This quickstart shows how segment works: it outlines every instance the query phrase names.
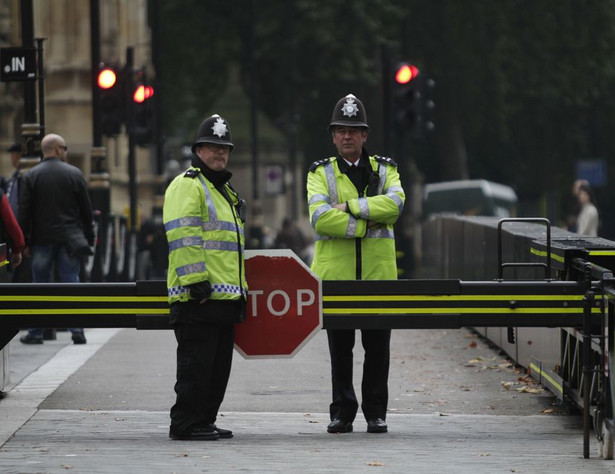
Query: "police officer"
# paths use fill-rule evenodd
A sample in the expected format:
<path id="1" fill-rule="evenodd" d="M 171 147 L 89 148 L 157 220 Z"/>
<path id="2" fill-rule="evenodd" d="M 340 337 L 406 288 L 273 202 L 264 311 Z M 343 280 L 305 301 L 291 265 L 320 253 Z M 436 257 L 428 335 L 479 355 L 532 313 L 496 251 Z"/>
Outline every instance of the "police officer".
<path id="1" fill-rule="evenodd" d="M 234 324 L 244 320 L 247 289 L 244 267 L 244 236 L 243 227 L 245 204 L 228 182 L 233 174 L 226 168 L 233 146 L 229 125 L 226 120 L 218 115 L 212 115 L 201 123 L 192 151 L 195 155 L 188 170 L 174 179 L 166 190 L 163 211 L 163 220 L 169 246 L 168 294 L 171 311 L 170 321 L 173 327 L 177 342 L 176 402 L 170 412 L 171 422 L 169 436 L 173 439 L 208 440 L 233 437 L 232 431 L 215 426 L 217 414 L 224 397 L 231 368 L 234 340 Z"/>
<path id="2" fill-rule="evenodd" d="M 364 105 L 356 96 L 349 94 L 338 101 L 335 106 L 329 128 L 338 155 L 313 163 L 308 173 L 307 188 L 310 221 L 317 234 L 312 270 L 323 280 L 391 280 L 397 278 L 395 247 L 393 225 L 401 214 L 405 198 L 396 164 L 391 158 L 369 155 L 364 147 L 369 131 Z M 386 415 L 388 400 L 388 379 L 390 352 L 390 329 L 374 330 L 361 330 L 361 338 L 365 354 L 361 389 L 362 399 L 361 406 L 369 433 L 387 433 Z M 332 369 L 332 402 L 330 406 L 330 423 L 327 428 L 328 433 L 350 433 L 359 406 L 353 385 L 353 350 L 355 339 L 355 330 L 327 330 Z"/>

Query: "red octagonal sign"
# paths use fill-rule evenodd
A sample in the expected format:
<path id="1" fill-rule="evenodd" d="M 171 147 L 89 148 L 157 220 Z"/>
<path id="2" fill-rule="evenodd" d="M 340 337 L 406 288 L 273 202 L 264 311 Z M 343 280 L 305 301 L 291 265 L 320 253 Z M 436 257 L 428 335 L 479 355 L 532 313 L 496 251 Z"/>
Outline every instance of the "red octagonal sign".
<path id="1" fill-rule="evenodd" d="M 246 275 L 249 288 L 245 322 L 235 325 L 235 348 L 246 358 L 293 357 L 306 342 L 322 329 L 322 292 L 320 279 L 290 250 L 255 250 L 245 252 Z"/>

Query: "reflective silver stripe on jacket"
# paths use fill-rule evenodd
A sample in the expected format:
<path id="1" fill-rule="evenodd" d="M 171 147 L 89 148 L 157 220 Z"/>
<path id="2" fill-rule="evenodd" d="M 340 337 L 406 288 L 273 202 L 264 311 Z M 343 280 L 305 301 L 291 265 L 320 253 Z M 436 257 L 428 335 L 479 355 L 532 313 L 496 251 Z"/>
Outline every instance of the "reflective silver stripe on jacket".
<path id="1" fill-rule="evenodd" d="M 378 171 L 379 175 L 379 182 L 377 191 L 379 195 L 384 193 L 383 192 L 383 191 L 387 176 L 387 167 L 384 163 L 379 163 Z"/>
<path id="2" fill-rule="evenodd" d="M 198 176 L 205 193 L 206 199 L 206 204 L 208 209 L 209 219 L 211 221 L 218 221 L 216 209 L 208 187 L 202 174 L 199 174 Z"/>
<path id="3" fill-rule="evenodd" d="M 404 192 L 402 187 L 398 186 L 391 186 L 385 190 L 387 194 L 397 192 Z"/>
<path id="4" fill-rule="evenodd" d="M 386 195 L 390 198 L 396 203 L 400 213 L 400 215 L 403 209 L 404 203 L 400 197 L 397 193 L 399 192 L 403 193 L 404 192 L 402 187 L 398 186 L 391 186 L 385 190 Z"/>
<path id="5" fill-rule="evenodd" d="M 165 223 L 165 229 L 167 232 L 174 229 L 181 227 L 201 227 L 202 221 L 200 217 L 180 217 L 182 218 L 175 219 Z"/>
<path id="6" fill-rule="evenodd" d="M 312 206 L 311 205 L 317 202 L 324 201 L 325 203 L 330 204 L 330 198 L 328 195 L 324 194 L 318 194 L 313 196 L 312 196 L 309 201 L 308 205 Z"/>
<path id="7" fill-rule="evenodd" d="M 394 232 L 392 229 L 373 227 L 372 228 L 368 228 L 366 232 L 365 239 L 374 238 L 387 238 L 394 239 Z M 338 239 L 340 238 L 329 236 L 322 236 L 317 233 L 315 240 L 331 240 Z M 346 240 L 345 238 L 342 240 Z"/>
<path id="8" fill-rule="evenodd" d="M 371 227 L 373 228 L 368 228 L 366 234 L 365 238 L 376 238 L 383 239 L 385 238 L 394 239 L 394 231 L 391 229 L 385 228 Z"/>
<path id="9" fill-rule="evenodd" d="M 236 233 L 238 230 L 241 235 L 243 235 L 243 229 L 235 224 L 234 222 L 224 221 L 207 221 L 202 223 L 201 227 L 203 231 L 214 231 L 219 230 L 228 231 Z"/>
<path id="10" fill-rule="evenodd" d="M 333 205 L 337 204 L 339 199 L 338 195 L 336 182 L 335 177 L 335 171 L 332 163 L 330 162 L 323 166 L 324 168 L 327 181 L 330 199 L 329 204 Z"/>
<path id="11" fill-rule="evenodd" d="M 349 214 L 349 219 L 346 231 L 346 237 L 348 238 L 352 238 L 356 235 L 357 220 L 356 218 Z"/>
<path id="12" fill-rule="evenodd" d="M 312 219 L 311 223 L 314 228 L 316 224 L 316 223 L 322 214 L 332 209 L 332 206 L 329 204 L 324 204 L 318 208 L 312 215 Z"/>
<path id="13" fill-rule="evenodd" d="M 198 236 L 193 236 L 189 237 L 185 237 L 178 239 L 169 242 L 169 251 L 176 250 L 183 247 L 192 246 L 196 246 L 200 247 L 203 245 L 203 241 L 202 237 Z"/>
<path id="14" fill-rule="evenodd" d="M 400 197 L 397 193 L 388 191 L 386 195 L 388 197 L 393 200 L 396 204 L 401 215 L 401 211 L 402 213 L 404 203 Z"/>
<path id="15" fill-rule="evenodd" d="M 203 248 L 206 250 L 214 250 L 233 251 L 237 252 L 238 248 L 237 242 L 218 241 L 207 240 L 203 242 Z"/>
<path id="16" fill-rule="evenodd" d="M 206 271 L 206 267 L 205 262 L 199 262 L 195 263 L 186 265 L 176 268 L 176 272 L 178 276 L 184 276 L 195 273 L 201 273 Z"/>
<path id="17" fill-rule="evenodd" d="M 369 218 L 369 209 L 368 202 L 367 198 L 363 197 L 358 199 L 359 213 L 358 217 L 366 219 Z"/>

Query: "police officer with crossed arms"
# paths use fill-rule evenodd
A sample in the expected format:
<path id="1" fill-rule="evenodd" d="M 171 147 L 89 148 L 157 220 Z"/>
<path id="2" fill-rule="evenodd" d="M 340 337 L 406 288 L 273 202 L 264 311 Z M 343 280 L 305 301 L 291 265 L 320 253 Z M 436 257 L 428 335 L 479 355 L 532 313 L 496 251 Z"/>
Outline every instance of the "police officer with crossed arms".
<path id="1" fill-rule="evenodd" d="M 337 101 L 329 127 L 333 143 L 337 149 L 337 155 L 313 163 L 307 175 L 307 190 L 310 221 L 317 234 L 312 270 L 323 280 L 392 280 L 397 278 L 396 258 L 393 225 L 401 214 L 405 199 L 396 163 L 389 158 L 369 154 L 364 147 L 369 131 L 364 105 L 356 96 L 350 94 Z M 388 400 L 388 382 L 391 331 L 387 329 L 361 330 L 361 338 L 365 354 L 361 391 L 362 399 L 361 406 L 369 433 L 384 433 L 388 431 L 386 420 Z M 359 407 L 353 384 L 353 349 L 355 342 L 355 330 L 327 330 L 332 369 L 332 402 L 330 406 L 330 423 L 327 428 L 328 433 L 347 433 L 353 431 L 353 422 Z"/>

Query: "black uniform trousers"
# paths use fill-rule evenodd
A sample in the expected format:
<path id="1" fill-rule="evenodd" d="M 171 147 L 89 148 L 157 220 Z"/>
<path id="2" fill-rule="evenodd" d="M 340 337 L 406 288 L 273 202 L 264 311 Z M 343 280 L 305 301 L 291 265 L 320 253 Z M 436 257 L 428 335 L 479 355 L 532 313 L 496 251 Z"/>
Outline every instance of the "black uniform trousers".
<path id="1" fill-rule="evenodd" d="M 189 324 L 175 323 L 173 326 L 177 343 L 177 369 L 175 389 L 176 395 L 176 402 L 170 412 L 172 431 L 179 434 L 194 426 L 215 423 L 218 411 L 224 397 L 230 375 L 234 346 L 234 323 L 206 324 Z"/>
<path id="2" fill-rule="evenodd" d="M 362 329 L 361 334 L 362 345 L 365 351 L 361 389 L 362 398 L 361 407 L 366 420 L 377 418 L 386 419 L 386 415 L 388 403 L 388 381 L 390 358 L 390 344 L 391 330 L 368 330 Z M 340 419 L 346 422 L 353 422 L 358 409 L 358 403 L 353 384 L 353 350 L 355 342 L 355 330 L 327 330 L 332 370 L 332 388 L 333 398 L 330 407 L 330 419 Z"/>

